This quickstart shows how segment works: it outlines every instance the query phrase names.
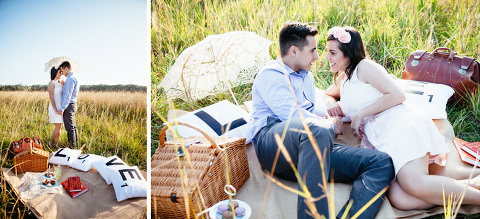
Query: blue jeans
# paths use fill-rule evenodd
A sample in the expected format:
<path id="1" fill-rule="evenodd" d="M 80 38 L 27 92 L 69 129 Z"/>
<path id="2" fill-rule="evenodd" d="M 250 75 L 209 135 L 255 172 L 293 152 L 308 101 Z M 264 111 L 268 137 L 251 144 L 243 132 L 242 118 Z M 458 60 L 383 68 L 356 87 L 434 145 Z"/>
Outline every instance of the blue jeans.
<path id="1" fill-rule="evenodd" d="M 394 176 L 393 164 L 390 157 L 385 153 L 374 150 L 337 145 L 333 145 L 334 131 L 329 121 L 316 119 L 306 119 L 309 128 L 317 142 L 321 153 L 325 153 L 324 166 L 328 181 L 333 177 L 334 182 L 347 183 L 353 182 L 353 187 L 349 199 L 354 201 L 347 215 L 351 217 L 393 180 Z M 321 197 L 324 193 L 318 184 L 322 182 L 322 173 L 319 160 L 306 133 L 299 132 L 291 129 L 305 130 L 300 119 L 291 119 L 283 143 L 288 151 L 299 174 L 303 178 L 308 189 L 313 197 Z M 272 117 L 268 117 L 266 126 L 259 132 L 254 140 L 254 144 L 258 160 L 265 169 L 271 171 L 278 147 L 274 137 L 275 132 L 281 136 L 287 123 Z M 297 181 L 294 172 L 284 156 L 280 153 L 274 172 L 276 176 L 288 180 Z M 361 214 L 359 218 L 374 218 L 383 200 L 383 195 Z M 329 210 L 326 197 L 315 202 L 316 210 L 329 219 Z M 297 214 L 298 218 L 311 218 L 307 213 L 308 209 L 303 198 L 299 196 Z M 345 210 L 346 204 L 338 215 L 339 219 Z"/>

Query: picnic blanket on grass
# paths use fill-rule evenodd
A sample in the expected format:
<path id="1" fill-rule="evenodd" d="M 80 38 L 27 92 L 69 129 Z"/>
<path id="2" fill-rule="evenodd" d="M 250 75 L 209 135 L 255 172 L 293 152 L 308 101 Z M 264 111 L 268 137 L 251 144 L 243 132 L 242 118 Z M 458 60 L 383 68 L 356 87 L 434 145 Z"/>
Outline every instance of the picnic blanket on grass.
<path id="1" fill-rule="evenodd" d="M 242 187 L 238 190 L 237 194 L 234 198 L 245 202 L 251 207 L 252 213 L 250 219 L 265 218 L 274 218 L 289 219 L 296 218 L 297 200 L 297 195 L 288 191 L 272 182 L 263 175 L 269 173 L 264 171 L 258 161 L 253 144 L 247 144 L 247 153 L 250 173 L 250 177 Z M 433 120 L 436 126 L 444 137 L 450 151 L 446 166 L 442 167 L 435 164 L 429 165 L 430 174 L 443 175 L 458 179 L 464 179 L 468 178 L 474 166 L 462 162 L 453 143 L 455 137 L 453 128 L 447 119 L 440 119 L 438 120 Z M 444 213 L 444 209 L 442 205 L 428 210 L 420 210 L 404 211 L 393 208 L 386 197 L 375 218 L 383 219 L 386 218 L 421 218 Z M 334 183 L 335 215 L 340 211 L 343 206 L 348 200 L 352 185 L 343 183 Z M 344 128 L 345 134 L 335 139 L 335 143 L 356 147 L 360 147 L 360 139 L 354 137 L 350 127 L 350 123 L 344 123 Z M 462 205 L 458 213 L 465 214 L 475 214 L 480 213 L 480 206 L 468 205 Z M 289 187 L 297 189 L 297 183 L 277 178 L 276 179 Z M 179 110 L 175 110 L 175 113 L 169 111 L 169 120 L 175 115 L 178 117 L 187 113 L 187 111 Z M 480 175 L 480 168 L 474 169 L 474 176 Z"/>
<path id="2" fill-rule="evenodd" d="M 60 182 L 67 180 L 70 176 L 79 176 L 82 182 L 90 189 L 85 193 L 73 199 L 60 184 L 60 192 L 53 194 L 44 194 L 28 200 L 27 199 L 19 198 L 30 210 L 38 218 L 107 218 L 142 218 L 146 212 L 147 202 L 147 198 L 134 198 L 125 200 L 121 202 L 117 202 L 114 190 L 113 185 L 108 185 L 97 171 L 93 168 L 87 172 L 80 171 L 66 166 L 60 166 L 61 170 Z M 2 168 L 2 176 L 8 182 L 15 193 L 19 197 L 19 186 L 22 181 L 23 174 L 15 174 L 14 169 Z M 146 173 L 142 171 L 142 173 L 146 179 Z"/>

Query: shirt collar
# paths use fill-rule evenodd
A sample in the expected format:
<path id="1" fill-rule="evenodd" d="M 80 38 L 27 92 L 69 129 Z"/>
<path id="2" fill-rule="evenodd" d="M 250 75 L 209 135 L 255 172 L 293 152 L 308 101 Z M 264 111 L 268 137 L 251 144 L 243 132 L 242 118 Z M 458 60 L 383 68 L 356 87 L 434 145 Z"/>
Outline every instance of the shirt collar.
<path id="1" fill-rule="evenodd" d="M 287 65 L 281 62 L 281 60 L 277 58 L 278 66 L 274 69 L 281 72 L 284 72 L 286 70 L 288 74 L 293 74 L 298 76 L 302 76 L 302 77 L 309 73 L 307 72 L 309 71 L 302 70 L 298 70 L 298 72 L 296 72 L 293 70 Z M 283 65 L 285 68 L 285 69 L 281 66 Z"/>
<path id="2" fill-rule="evenodd" d="M 71 73 L 66 76 L 69 77 L 73 75 L 73 72 L 71 72 Z"/>

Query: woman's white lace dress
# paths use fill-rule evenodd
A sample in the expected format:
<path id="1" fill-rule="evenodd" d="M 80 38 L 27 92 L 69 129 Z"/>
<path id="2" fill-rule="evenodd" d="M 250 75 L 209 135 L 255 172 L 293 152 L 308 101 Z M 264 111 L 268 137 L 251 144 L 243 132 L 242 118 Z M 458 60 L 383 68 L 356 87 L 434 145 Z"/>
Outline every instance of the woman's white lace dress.
<path id="1" fill-rule="evenodd" d="M 61 84 L 59 82 L 55 81 L 54 82 L 54 91 L 53 89 L 55 104 L 58 110 L 59 109 L 61 105 L 61 100 L 63 88 Z M 51 103 L 51 101 L 49 101 L 49 122 L 52 123 L 63 123 L 63 116 L 58 114 L 55 112 Z"/>
<path id="2" fill-rule="evenodd" d="M 361 146 L 365 148 L 373 148 L 385 152 L 391 156 L 394 164 L 396 175 L 401 167 L 410 161 L 425 156 L 428 152 L 430 155 L 430 163 L 434 162 L 440 165 L 445 166 L 447 155 L 449 151 L 444 139 L 429 116 L 422 112 L 418 112 L 406 104 L 402 103 L 384 111 L 376 115 L 365 118 L 363 122 L 365 135 L 362 141 Z M 355 69 L 350 80 L 343 79 L 340 85 L 341 98 L 340 105 L 346 117 L 353 119 L 355 112 L 377 101 L 383 94 L 371 85 L 361 82 L 357 76 L 357 69 Z"/>

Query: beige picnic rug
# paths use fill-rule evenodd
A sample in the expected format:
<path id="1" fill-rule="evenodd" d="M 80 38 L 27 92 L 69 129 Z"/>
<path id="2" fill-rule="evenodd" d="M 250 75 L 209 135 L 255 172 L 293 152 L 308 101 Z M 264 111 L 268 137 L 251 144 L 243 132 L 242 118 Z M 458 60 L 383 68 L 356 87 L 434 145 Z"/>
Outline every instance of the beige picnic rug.
<path id="1" fill-rule="evenodd" d="M 265 177 L 261 167 L 257 159 L 253 145 L 250 144 L 246 146 L 250 172 L 251 176 L 238 192 L 235 198 L 245 202 L 252 208 L 252 219 L 267 218 L 283 218 L 287 219 L 296 218 L 297 195 L 287 191 L 275 184 Z M 446 167 L 440 167 L 436 165 L 430 165 L 430 174 L 445 175 L 456 178 L 468 178 L 473 166 L 462 162 L 459 157 L 453 143 L 454 136 L 453 129 L 448 120 L 434 120 L 437 127 L 443 135 L 449 147 L 450 151 Z M 402 211 L 391 206 L 386 197 L 376 217 L 380 219 L 389 218 L 421 218 L 439 214 L 443 214 L 444 210 L 442 206 L 427 210 Z M 335 209 L 337 214 L 348 199 L 352 184 L 336 183 L 334 185 Z M 344 124 L 345 131 L 345 135 L 339 137 L 335 142 L 341 144 L 352 146 L 359 146 L 360 141 L 351 134 L 350 123 Z M 459 213 L 468 214 L 473 214 L 480 213 L 480 206 L 464 205 L 460 208 Z M 278 179 L 283 183 L 288 186 L 296 189 L 298 185 L 294 182 Z M 480 174 L 480 169 L 476 168 L 475 176 Z"/>
<path id="2" fill-rule="evenodd" d="M 237 194 L 234 198 L 245 202 L 250 206 L 252 213 L 250 219 L 256 219 L 270 218 L 281 219 L 292 219 L 296 218 L 297 201 L 297 195 L 286 190 L 273 183 L 263 175 L 267 173 L 263 171 L 257 159 L 253 145 L 249 144 L 247 147 L 247 153 L 250 173 L 250 177 L 242 187 L 238 190 Z M 446 167 L 441 167 L 434 164 L 430 165 L 430 174 L 443 175 L 458 179 L 467 179 L 474 167 L 461 161 L 453 143 L 455 137 L 453 128 L 447 119 L 441 120 L 434 120 L 435 124 L 443 136 L 450 150 Z M 422 218 L 439 214 L 443 214 L 444 210 L 443 206 L 427 210 L 402 211 L 391 206 L 386 197 L 376 217 L 377 219 L 399 218 Z M 347 201 L 351 188 L 351 184 L 334 183 L 334 194 L 336 215 Z M 335 141 L 335 143 L 356 147 L 360 146 L 360 140 L 354 137 L 350 127 L 350 123 L 344 123 L 345 134 L 338 137 Z M 467 214 L 475 214 L 480 213 L 480 206 L 466 205 L 462 205 L 458 213 Z M 173 114 L 180 116 L 189 112 L 181 110 L 171 110 L 169 113 L 169 119 L 173 119 Z M 281 182 L 289 187 L 297 189 L 297 183 L 276 178 Z M 476 168 L 473 176 L 480 175 L 480 168 Z"/>
<path id="3" fill-rule="evenodd" d="M 59 179 L 60 182 L 64 181 L 71 176 L 79 176 L 82 182 L 90 189 L 85 193 L 73 199 L 62 186 L 59 193 L 41 195 L 28 200 L 19 198 L 31 211 L 38 218 L 113 218 L 117 219 L 124 218 L 142 218 L 146 212 L 147 202 L 147 198 L 134 198 L 125 200 L 121 202 L 117 202 L 113 186 L 106 183 L 98 172 L 93 168 L 87 172 L 80 171 L 66 166 L 61 166 L 61 175 Z M 15 175 L 14 171 L 7 168 L 2 168 L 2 177 L 4 177 L 18 197 L 20 197 L 18 188 L 20 184 L 20 181 L 24 174 Z M 142 173 L 146 179 L 146 173 L 142 171 Z"/>

